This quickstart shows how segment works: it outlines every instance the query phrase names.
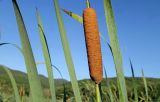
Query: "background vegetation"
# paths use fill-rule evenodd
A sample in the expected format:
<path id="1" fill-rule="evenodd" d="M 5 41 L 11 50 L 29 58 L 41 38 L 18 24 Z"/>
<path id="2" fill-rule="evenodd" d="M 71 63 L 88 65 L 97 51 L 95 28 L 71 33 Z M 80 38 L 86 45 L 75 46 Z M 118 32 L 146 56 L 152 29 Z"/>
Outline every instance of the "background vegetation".
<path id="1" fill-rule="evenodd" d="M 13 88 L 12 88 L 10 80 L 6 73 L 3 69 L 1 65 L 0 67 L 0 98 L 3 99 L 8 99 L 8 102 L 14 102 L 15 99 L 14 98 Z M 56 93 L 57 100 L 62 101 L 63 99 L 64 90 L 63 87 L 63 83 L 65 83 L 66 89 L 66 97 L 69 102 L 74 96 L 71 84 L 69 81 L 62 79 L 55 79 Z M 90 100 L 90 102 L 92 102 L 91 99 L 94 98 L 95 94 L 94 87 L 94 83 L 89 79 L 79 80 L 78 83 L 80 88 L 80 92 L 83 100 L 85 102 L 84 100 Z M 149 99 L 152 99 L 152 102 L 153 102 L 157 101 L 157 97 L 160 96 L 160 79 L 152 78 L 146 78 L 148 86 Z M 24 86 L 25 88 L 25 93 L 27 98 L 29 98 L 29 87 L 27 75 L 26 73 L 15 70 L 11 70 L 15 78 L 18 85 L 19 90 L 21 86 Z M 145 90 L 144 86 L 143 79 L 139 77 L 138 76 L 135 80 L 137 87 L 139 100 L 143 100 L 141 101 L 143 102 L 145 98 Z M 44 94 L 45 98 L 51 98 L 51 95 L 49 91 L 49 85 L 47 77 L 43 76 L 44 75 L 39 75 L 43 89 Z M 133 88 L 134 88 L 133 84 L 132 83 L 132 79 L 131 77 L 127 77 L 125 78 L 126 82 L 128 95 L 129 102 L 133 102 L 134 96 Z M 102 99 L 104 102 L 107 100 L 109 100 L 108 90 L 109 90 L 107 86 L 107 80 L 105 79 L 104 79 L 101 84 L 102 94 Z M 114 97 L 117 97 L 118 95 L 117 83 L 116 78 L 109 78 L 108 80 L 109 80 L 112 92 L 113 92 Z"/>

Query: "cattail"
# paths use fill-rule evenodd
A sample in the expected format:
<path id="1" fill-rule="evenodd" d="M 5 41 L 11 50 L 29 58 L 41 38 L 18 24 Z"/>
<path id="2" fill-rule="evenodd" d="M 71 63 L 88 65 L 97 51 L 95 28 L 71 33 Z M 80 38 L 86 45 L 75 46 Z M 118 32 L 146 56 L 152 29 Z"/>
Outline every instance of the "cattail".
<path id="1" fill-rule="evenodd" d="M 88 8 L 84 9 L 83 14 L 83 22 L 85 37 L 86 46 L 87 50 L 88 62 L 89 66 L 90 76 L 93 81 L 95 81 L 96 84 L 99 84 L 102 80 L 103 73 L 102 70 L 102 57 L 101 53 L 100 38 L 99 34 L 97 18 L 95 10 L 92 7 L 91 9 L 88 5 Z"/>

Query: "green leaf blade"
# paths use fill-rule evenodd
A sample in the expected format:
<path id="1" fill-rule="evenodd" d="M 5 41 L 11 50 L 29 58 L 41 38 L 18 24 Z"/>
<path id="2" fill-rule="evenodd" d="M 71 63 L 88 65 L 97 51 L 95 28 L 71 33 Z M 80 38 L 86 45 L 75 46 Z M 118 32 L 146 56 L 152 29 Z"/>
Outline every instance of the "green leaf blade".
<path id="1" fill-rule="evenodd" d="M 118 85 L 120 98 L 120 102 L 128 102 L 127 92 L 126 87 L 124 75 L 122 64 L 122 58 L 119 45 L 118 39 L 116 26 L 115 24 L 113 12 L 111 2 L 110 0 L 104 0 L 104 8 L 106 19 L 107 26 L 108 28 L 108 32 L 111 48 L 112 48 L 113 56 L 114 61 L 116 70 L 117 76 Z"/>
<path id="2" fill-rule="evenodd" d="M 17 23 L 20 36 L 22 47 L 24 54 L 24 58 L 27 70 L 27 71 L 29 82 L 33 102 L 44 102 L 44 100 L 42 88 L 40 80 L 38 75 L 38 71 L 37 70 L 35 61 L 31 47 L 28 36 L 25 26 L 23 19 L 21 14 L 16 0 L 12 0 L 13 5 L 16 18 Z"/>
<path id="3" fill-rule="evenodd" d="M 110 83 L 107 77 L 107 72 L 105 68 L 104 67 L 105 79 L 107 80 L 106 83 L 107 81 L 107 86 L 109 90 L 108 95 L 109 93 L 110 101 L 113 102 L 114 102 L 113 94 L 111 88 Z"/>
<path id="4" fill-rule="evenodd" d="M 55 85 L 53 73 L 52 68 L 52 64 L 51 60 L 48 46 L 46 38 L 44 32 L 42 22 L 40 16 L 38 12 L 38 11 L 37 9 L 37 14 L 38 24 L 39 34 L 42 47 L 43 55 L 44 55 L 46 67 L 47 69 L 49 82 L 50 90 L 52 98 L 52 102 L 56 102 L 56 96 Z"/>
<path id="5" fill-rule="evenodd" d="M 64 26 L 60 12 L 58 1 L 59 0 L 53 0 L 54 5 L 56 13 L 57 20 L 59 28 L 60 35 L 63 48 L 64 52 L 67 65 L 70 77 L 73 90 L 75 96 L 76 102 L 82 102 L 81 98 L 78 84 L 74 68 L 74 65 L 72 59 L 70 50 L 67 38 L 65 28 L 64 30 Z"/>
<path id="6" fill-rule="evenodd" d="M 134 88 L 134 101 L 137 102 L 138 102 L 138 96 L 137 89 L 137 85 L 135 79 L 136 81 L 135 77 L 133 65 L 131 60 L 130 59 L 130 63 L 132 74 L 132 81 Z"/>
<path id="7" fill-rule="evenodd" d="M 146 95 L 146 102 L 148 102 L 149 97 L 148 92 L 147 81 L 144 75 L 144 72 L 142 68 L 142 76 L 144 84 Z"/>

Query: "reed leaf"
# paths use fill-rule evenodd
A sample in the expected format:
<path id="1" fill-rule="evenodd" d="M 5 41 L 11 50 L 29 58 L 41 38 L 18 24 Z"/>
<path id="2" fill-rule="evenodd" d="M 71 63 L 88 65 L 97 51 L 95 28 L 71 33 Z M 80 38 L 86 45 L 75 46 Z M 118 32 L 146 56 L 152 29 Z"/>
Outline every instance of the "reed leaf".
<path id="1" fill-rule="evenodd" d="M 59 68 L 52 64 L 51 66 L 57 70 L 57 71 L 60 75 L 62 79 L 64 79 L 61 72 Z M 36 62 L 36 65 L 43 64 L 47 64 L 44 62 Z"/>
<path id="2" fill-rule="evenodd" d="M 74 13 L 65 9 L 62 9 L 63 11 L 64 12 L 72 18 L 79 22 L 79 23 L 83 23 L 83 18 L 77 14 Z"/>
<path id="3" fill-rule="evenodd" d="M 64 94 L 63 98 L 63 102 L 67 102 L 67 95 L 65 85 L 63 87 L 64 89 L 63 96 Z"/>
<path id="4" fill-rule="evenodd" d="M 0 43 L 0 46 L 10 45 L 16 48 L 17 49 L 24 55 L 23 52 L 22 48 L 20 48 L 17 44 L 9 43 Z"/>
<path id="5" fill-rule="evenodd" d="M 66 102 L 67 101 L 67 97 L 66 88 L 64 81 L 63 82 L 63 87 L 64 91 L 63 96 L 63 102 Z M 57 70 L 60 75 L 62 79 L 64 79 L 60 70 L 59 69 L 59 68 L 54 65 L 51 66 L 53 67 Z"/>
<path id="6" fill-rule="evenodd" d="M 63 90 L 64 88 L 63 97 L 63 102 L 67 102 L 67 98 L 66 87 L 64 81 L 63 82 Z M 51 66 L 53 67 L 57 70 L 60 75 L 62 79 L 64 79 L 61 72 L 59 68 L 54 65 Z"/>
<path id="7" fill-rule="evenodd" d="M 67 99 L 66 94 L 67 96 L 66 91 L 66 89 L 64 81 L 63 81 L 63 85 L 64 91 L 63 96 L 64 94 L 63 101 L 64 102 L 66 102 Z M 62 79 L 64 80 L 64 79 L 61 72 L 59 68 L 54 65 L 52 65 L 53 69 L 54 67 L 60 75 Z M 37 65 L 42 64 L 47 64 L 44 62 L 36 62 Z"/>
<path id="8" fill-rule="evenodd" d="M 135 79 L 134 70 L 133 65 L 131 60 L 130 58 L 130 63 L 132 75 L 132 81 L 134 88 L 134 102 L 138 102 L 138 96 L 137 89 L 137 85 Z"/>
<path id="9" fill-rule="evenodd" d="M 20 11 L 16 0 L 12 0 L 13 5 L 16 18 L 17 23 L 20 36 L 22 47 L 24 54 L 24 58 L 26 65 L 27 71 L 29 82 L 33 102 L 44 102 L 44 100 L 42 88 L 39 76 L 38 75 L 38 74 L 35 61 L 31 47 L 28 36 L 25 26 L 22 16 Z"/>
<path id="10" fill-rule="evenodd" d="M 2 67 L 8 75 L 11 82 L 11 84 L 13 88 L 15 96 L 15 98 L 16 102 L 21 102 L 21 100 L 18 89 L 17 84 L 14 77 L 12 73 L 7 67 L 3 66 Z"/>
<path id="11" fill-rule="evenodd" d="M 103 93 L 102 84 L 100 82 L 99 87 L 100 95 L 101 101 L 105 98 L 103 94 L 105 93 Z"/>
<path id="12" fill-rule="evenodd" d="M 114 102 L 113 94 L 111 89 L 109 79 L 108 81 L 107 73 L 105 67 L 104 68 L 105 77 L 107 84 L 108 90 L 109 92 L 108 93 L 110 98 L 110 102 Z"/>
<path id="13" fill-rule="evenodd" d="M 81 23 L 83 23 L 83 18 L 80 16 L 72 12 L 65 9 L 62 9 L 65 13 L 77 21 Z"/>
<path id="14" fill-rule="evenodd" d="M 64 28 L 64 24 L 62 20 L 62 18 L 60 12 L 58 1 L 59 0 L 53 0 L 54 4 L 54 6 L 56 13 L 57 20 L 59 28 L 60 35 L 63 48 L 66 61 L 70 77 L 73 90 L 75 96 L 76 102 L 82 102 L 79 89 L 77 78 L 76 79 L 76 74 L 74 69 L 74 65 L 72 59 L 70 50 L 67 38 L 65 29 Z"/>
<path id="15" fill-rule="evenodd" d="M 149 96 L 148 97 L 148 92 L 147 81 L 144 75 L 144 72 L 142 68 L 142 76 L 144 84 L 146 96 L 146 102 L 148 102 Z"/>
<path id="16" fill-rule="evenodd" d="M 114 19 L 114 16 L 112 8 L 111 1 L 109 0 L 104 0 L 104 9 L 106 18 L 106 22 L 107 24 L 109 37 L 110 43 L 112 49 L 114 61 L 117 75 L 118 86 L 119 90 L 120 102 L 128 102 L 127 92 L 126 87 L 124 75 L 122 64 L 122 58 L 121 54 L 118 40 L 116 27 Z"/>
<path id="17" fill-rule="evenodd" d="M 45 63 L 47 70 L 48 74 L 48 78 L 49 82 L 50 90 L 52 98 L 52 102 L 56 102 L 56 96 L 55 85 L 53 73 L 52 68 L 51 59 L 48 46 L 46 38 L 44 32 L 42 22 L 40 16 L 38 12 L 38 11 L 37 9 L 37 14 L 38 24 L 39 34 L 42 48 L 44 57 L 45 59 Z"/>

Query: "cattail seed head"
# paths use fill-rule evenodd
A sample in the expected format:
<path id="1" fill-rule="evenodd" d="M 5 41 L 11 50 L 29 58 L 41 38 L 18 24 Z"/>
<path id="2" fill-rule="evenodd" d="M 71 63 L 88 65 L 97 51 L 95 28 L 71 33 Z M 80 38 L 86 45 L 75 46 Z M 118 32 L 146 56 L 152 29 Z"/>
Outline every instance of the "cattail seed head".
<path id="1" fill-rule="evenodd" d="M 83 22 L 85 37 L 86 46 L 87 50 L 88 62 L 89 66 L 90 76 L 93 81 L 95 81 L 96 84 L 99 84 L 102 80 L 103 73 L 102 68 L 102 57 L 101 53 L 100 38 L 99 34 L 97 18 L 95 10 L 92 8 L 86 8 L 83 12 Z"/>

